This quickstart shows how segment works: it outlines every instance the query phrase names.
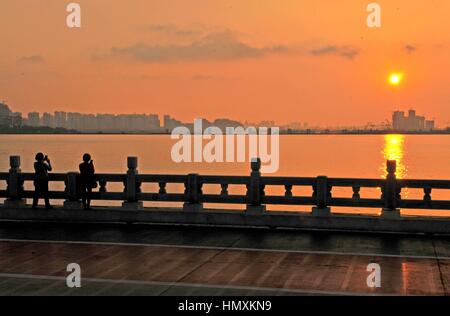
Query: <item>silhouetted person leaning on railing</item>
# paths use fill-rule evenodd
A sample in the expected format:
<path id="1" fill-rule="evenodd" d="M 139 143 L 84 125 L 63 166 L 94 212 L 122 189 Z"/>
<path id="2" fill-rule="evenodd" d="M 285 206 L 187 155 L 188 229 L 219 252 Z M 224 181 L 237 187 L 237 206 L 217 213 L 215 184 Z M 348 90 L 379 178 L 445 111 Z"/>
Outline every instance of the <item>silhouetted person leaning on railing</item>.
<path id="1" fill-rule="evenodd" d="M 97 187 L 97 183 L 94 176 L 95 172 L 94 166 L 90 154 L 86 153 L 83 156 L 83 162 L 79 165 L 80 175 L 81 194 L 82 198 L 82 202 L 85 209 L 91 209 L 90 205 L 91 199 L 92 189 Z"/>
<path id="2" fill-rule="evenodd" d="M 32 208 L 36 209 L 38 204 L 39 198 L 44 198 L 45 202 L 46 209 L 50 209 L 52 208 L 49 201 L 49 186 L 48 188 L 49 179 L 48 172 L 52 170 L 52 167 L 49 158 L 42 153 L 38 153 L 35 157 L 35 161 L 34 165 L 35 175 L 34 183 L 35 189 Z"/>

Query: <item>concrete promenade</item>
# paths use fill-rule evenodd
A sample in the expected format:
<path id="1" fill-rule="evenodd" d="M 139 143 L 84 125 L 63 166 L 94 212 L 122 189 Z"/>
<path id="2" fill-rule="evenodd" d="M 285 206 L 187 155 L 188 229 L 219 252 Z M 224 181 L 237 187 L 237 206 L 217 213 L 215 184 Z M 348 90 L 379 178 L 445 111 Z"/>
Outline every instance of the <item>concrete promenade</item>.
<path id="1" fill-rule="evenodd" d="M 446 217 L 406 216 L 390 218 L 383 216 L 359 215 L 332 213 L 322 216 L 315 216 L 309 213 L 274 211 L 267 211 L 258 214 L 238 211 L 215 209 L 203 209 L 199 211 L 184 210 L 180 208 L 141 208 L 137 210 L 128 210 L 121 207 L 95 207 L 91 210 L 73 209 L 62 207 L 56 207 L 50 210 L 42 209 L 33 210 L 29 206 L 17 209 L 0 206 L 0 220 L 43 221 L 51 222 L 106 223 L 131 223 L 154 224 L 191 225 L 234 227 L 250 227 L 300 229 L 351 231 L 378 232 L 443 234 L 450 235 L 450 220 Z"/>
<path id="2" fill-rule="evenodd" d="M 450 237 L 435 237 L 419 235 L 342 233 L 336 232 L 305 232 L 284 230 L 252 229 L 112 224 L 74 224 L 1 221 L 0 226 L 0 295 L 276 295 L 448 295 L 450 287 Z M 73 262 L 80 264 L 82 275 L 82 288 L 66 288 L 66 265 Z M 366 269 L 369 263 L 378 263 L 381 268 L 381 288 L 369 288 L 365 282 L 369 273 Z"/>

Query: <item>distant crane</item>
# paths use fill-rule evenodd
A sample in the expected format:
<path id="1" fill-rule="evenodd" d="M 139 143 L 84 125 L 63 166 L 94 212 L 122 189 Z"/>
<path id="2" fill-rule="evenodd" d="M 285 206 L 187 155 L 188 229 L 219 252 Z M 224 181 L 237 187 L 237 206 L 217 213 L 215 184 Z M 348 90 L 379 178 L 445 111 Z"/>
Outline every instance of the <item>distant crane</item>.
<path id="1" fill-rule="evenodd" d="M 389 129 L 393 127 L 391 122 L 387 119 L 386 119 L 384 123 L 384 127 L 385 129 Z"/>

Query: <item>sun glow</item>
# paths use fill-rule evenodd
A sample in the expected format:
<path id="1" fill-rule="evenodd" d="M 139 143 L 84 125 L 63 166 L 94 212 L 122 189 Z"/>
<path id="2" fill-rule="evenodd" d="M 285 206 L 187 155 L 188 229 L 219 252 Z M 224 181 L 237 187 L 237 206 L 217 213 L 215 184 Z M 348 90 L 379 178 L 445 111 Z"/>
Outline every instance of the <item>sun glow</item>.
<path id="1" fill-rule="evenodd" d="M 391 73 L 389 77 L 389 83 L 394 86 L 398 86 L 402 81 L 404 76 L 403 73 Z"/>

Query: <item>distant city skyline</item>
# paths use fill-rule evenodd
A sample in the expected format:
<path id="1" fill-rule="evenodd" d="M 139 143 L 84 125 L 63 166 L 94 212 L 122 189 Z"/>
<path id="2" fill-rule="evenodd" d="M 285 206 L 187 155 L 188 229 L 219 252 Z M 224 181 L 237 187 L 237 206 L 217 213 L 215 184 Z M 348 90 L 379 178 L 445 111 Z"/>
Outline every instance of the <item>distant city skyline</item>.
<path id="1" fill-rule="evenodd" d="M 37 112 L 29 112 L 27 116 L 23 118 L 22 113 L 12 111 L 6 103 L 0 102 L 0 125 L 61 128 L 83 132 L 137 132 L 170 133 L 175 127 L 184 126 L 193 131 L 193 122 L 178 120 L 167 113 L 161 117 L 157 114 L 135 114 L 85 113 L 58 111 L 41 113 Z M 406 117 L 404 111 L 392 110 L 392 121 L 386 120 L 377 124 L 368 122 L 363 125 L 345 126 L 313 126 L 306 122 L 292 122 L 288 124 L 279 124 L 272 120 L 265 120 L 258 122 L 239 121 L 226 118 L 217 118 L 210 120 L 200 117 L 195 118 L 203 120 L 203 127 L 216 126 L 225 131 L 227 127 L 249 126 L 256 127 L 279 127 L 282 131 L 294 130 L 300 131 L 330 129 L 351 130 L 389 130 L 401 132 L 429 132 L 439 129 L 434 120 L 416 114 L 416 110 L 410 108 Z M 450 128 L 450 126 L 442 126 L 441 129 Z"/>
<path id="2" fill-rule="evenodd" d="M 177 127 L 182 126 L 193 127 L 193 122 L 188 122 L 179 120 L 168 114 L 160 116 L 156 114 L 139 114 L 135 113 L 131 114 L 89 113 L 55 111 L 52 113 L 46 112 L 42 113 L 36 112 L 29 112 L 27 116 L 23 118 L 23 124 L 32 127 L 46 126 L 47 127 L 71 129 L 81 131 L 97 132 L 102 131 L 118 131 L 129 132 L 138 131 L 161 132 L 168 132 Z M 216 118 L 210 121 L 208 119 L 197 117 L 196 119 L 202 119 L 204 127 L 212 126 L 216 126 L 224 130 L 228 127 L 247 126 L 256 126 L 273 127 L 278 125 L 273 121 L 266 120 L 259 122 L 242 122 L 226 118 Z M 310 127 L 307 122 L 293 122 L 284 126 L 285 128 L 306 129 Z M 21 115 L 21 113 L 16 113 L 16 115 Z"/>

